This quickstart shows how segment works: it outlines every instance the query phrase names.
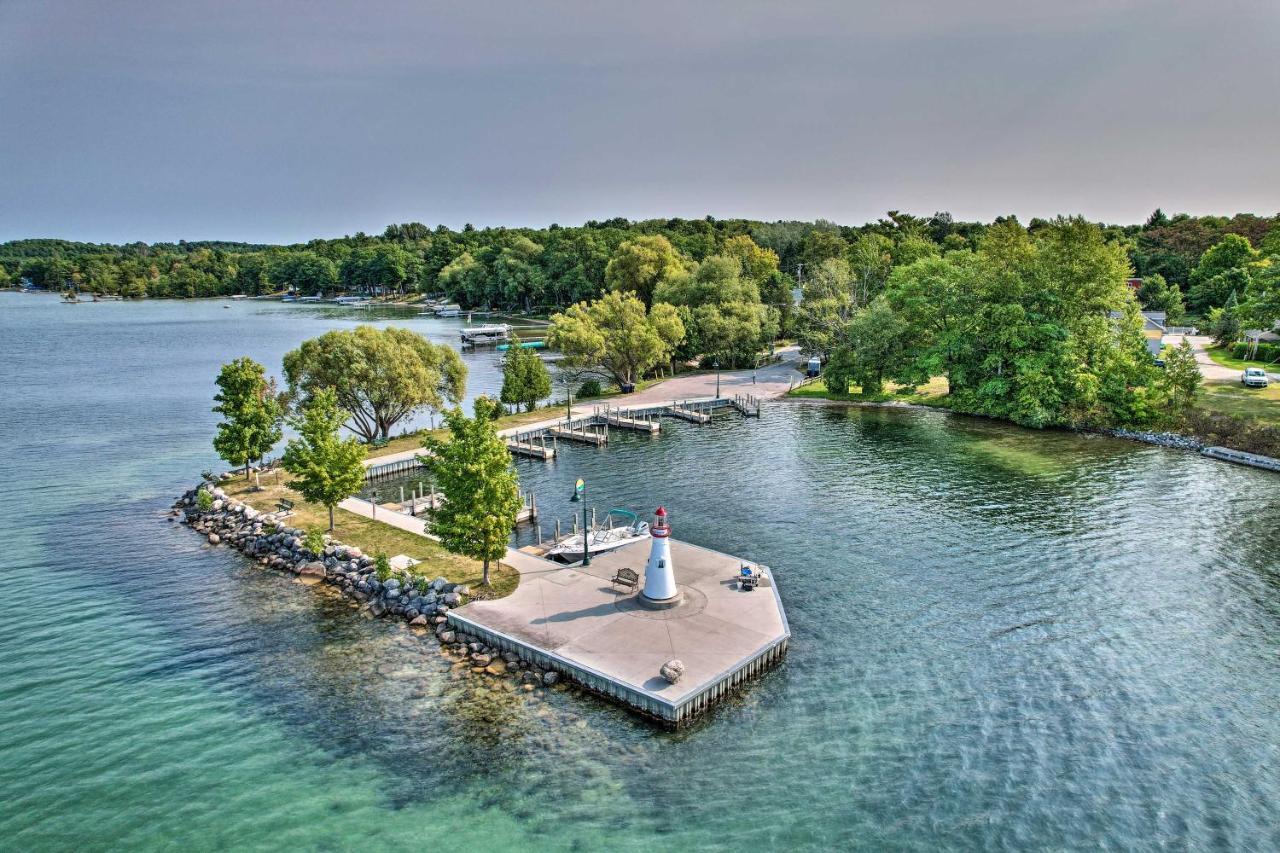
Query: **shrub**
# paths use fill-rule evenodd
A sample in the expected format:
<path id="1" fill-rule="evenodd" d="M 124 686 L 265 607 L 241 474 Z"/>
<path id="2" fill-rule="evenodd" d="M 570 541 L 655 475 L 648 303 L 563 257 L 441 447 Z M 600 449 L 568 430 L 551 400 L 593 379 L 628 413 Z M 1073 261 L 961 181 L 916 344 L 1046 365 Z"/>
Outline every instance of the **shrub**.
<path id="1" fill-rule="evenodd" d="M 197 494 L 197 507 L 202 512 L 208 512 L 212 507 L 214 500 L 212 493 L 204 489 L 200 489 Z"/>
<path id="2" fill-rule="evenodd" d="M 304 538 L 304 547 L 314 554 L 318 554 L 322 553 L 325 547 L 326 543 L 324 532 L 320 527 L 311 527 L 307 529 Z"/>
<path id="3" fill-rule="evenodd" d="M 1243 359 L 1247 357 L 1248 353 L 1248 343 L 1236 343 L 1232 349 L 1232 357 L 1239 359 Z"/>
<path id="4" fill-rule="evenodd" d="M 577 394 L 578 398 L 600 397 L 603 392 L 599 381 L 595 379 L 587 379 L 579 388 Z"/>
<path id="5" fill-rule="evenodd" d="M 376 575 L 379 581 L 384 582 L 389 578 L 392 571 L 389 559 L 385 553 L 378 553 L 375 557 L 375 567 Z"/>
<path id="6" fill-rule="evenodd" d="M 1224 446 L 1241 451 L 1280 458 L 1280 427 L 1271 426 L 1256 420 L 1223 413 L 1210 412 L 1195 408 L 1187 414 L 1184 421 L 1186 429 L 1208 444 Z"/>

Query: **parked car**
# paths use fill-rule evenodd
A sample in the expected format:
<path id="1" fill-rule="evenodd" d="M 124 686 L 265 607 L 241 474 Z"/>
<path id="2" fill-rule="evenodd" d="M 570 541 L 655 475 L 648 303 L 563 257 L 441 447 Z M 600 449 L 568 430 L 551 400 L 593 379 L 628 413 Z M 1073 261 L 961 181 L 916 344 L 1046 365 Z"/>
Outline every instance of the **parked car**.
<path id="1" fill-rule="evenodd" d="M 1269 383 L 1268 377 L 1266 371 L 1261 368 L 1253 367 L 1249 367 L 1244 370 L 1241 379 L 1242 384 L 1248 387 L 1267 387 Z"/>

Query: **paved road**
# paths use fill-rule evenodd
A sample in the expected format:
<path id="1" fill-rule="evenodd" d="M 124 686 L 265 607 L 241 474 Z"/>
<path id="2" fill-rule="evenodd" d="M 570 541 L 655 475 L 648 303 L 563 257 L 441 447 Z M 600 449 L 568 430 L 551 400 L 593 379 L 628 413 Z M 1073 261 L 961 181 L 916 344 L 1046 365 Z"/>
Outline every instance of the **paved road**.
<path id="1" fill-rule="evenodd" d="M 796 369 L 799 358 L 798 347 L 779 349 L 783 359 L 780 363 L 767 366 L 758 370 L 721 371 L 720 376 L 720 397 L 731 397 L 737 394 L 749 394 L 763 398 L 776 397 L 785 394 L 793 383 L 804 377 Z M 633 394 L 610 398 L 610 405 L 627 406 L 712 397 L 716 394 L 716 372 L 710 372 L 678 376 Z"/>
<path id="2" fill-rule="evenodd" d="M 1242 373 L 1239 369 L 1225 367 L 1213 361 L 1206 349 L 1214 340 L 1208 336 L 1194 336 L 1170 335 L 1165 337 L 1165 342 L 1172 346 L 1179 346 L 1184 337 L 1191 343 L 1192 349 L 1203 378 L 1208 381 L 1218 382 L 1223 381 L 1239 382 Z M 1280 373 L 1268 371 L 1268 375 L 1271 381 L 1280 381 Z"/>

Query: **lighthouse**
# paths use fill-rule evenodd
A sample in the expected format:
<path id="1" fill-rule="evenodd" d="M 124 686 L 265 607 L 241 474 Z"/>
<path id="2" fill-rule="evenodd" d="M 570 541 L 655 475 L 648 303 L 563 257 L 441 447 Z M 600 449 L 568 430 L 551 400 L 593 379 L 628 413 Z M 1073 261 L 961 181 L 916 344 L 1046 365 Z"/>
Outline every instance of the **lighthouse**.
<path id="1" fill-rule="evenodd" d="M 669 608 L 679 604 L 682 598 L 682 594 L 676 584 L 669 543 L 670 531 L 665 508 L 660 506 L 656 511 L 654 521 L 650 527 L 652 541 L 651 550 L 645 570 L 644 586 L 638 600 L 643 606 L 655 609 Z"/>

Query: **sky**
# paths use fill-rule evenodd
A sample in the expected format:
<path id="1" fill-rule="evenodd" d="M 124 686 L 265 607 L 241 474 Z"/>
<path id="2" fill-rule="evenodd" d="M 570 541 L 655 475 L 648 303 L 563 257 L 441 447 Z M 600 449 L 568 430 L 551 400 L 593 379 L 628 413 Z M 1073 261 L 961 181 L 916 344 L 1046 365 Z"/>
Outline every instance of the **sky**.
<path id="1" fill-rule="evenodd" d="M 280 243 L 382 230 L 389 223 L 538 227 L 610 218 L 693 217 L 873 221 L 891 210 L 979 219 L 1080 214 L 1104 222 L 1141 222 L 1157 205 L 1167 212 L 1276 214 L 1280 205 L 1280 1 L 1152 2 L 1145 0 L 963 0 L 916 2 L 703 0 L 463 2 L 181 2 L 0 0 L 0 239 L 52 237 L 99 242 L 217 239 Z"/>

